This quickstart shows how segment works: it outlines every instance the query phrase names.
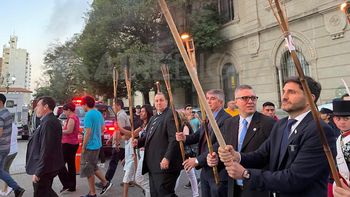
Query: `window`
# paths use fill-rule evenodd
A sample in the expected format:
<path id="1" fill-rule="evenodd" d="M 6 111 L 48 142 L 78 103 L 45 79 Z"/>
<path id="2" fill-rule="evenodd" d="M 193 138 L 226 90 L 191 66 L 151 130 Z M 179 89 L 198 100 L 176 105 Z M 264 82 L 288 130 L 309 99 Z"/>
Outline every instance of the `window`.
<path id="1" fill-rule="evenodd" d="M 281 98 L 282 94 L 283 84 L 286 79 L 291 76 L 298 76 L 298 74 L 296 70 L 295 65 L 293 61 L 289 51 L 285 49 L 283 53 L 282 51 L 282 54 L 280 62 L 281 67 L 276 69 L 276 73 L 278 77 L 277 83 L 279 88 L 278 89 L 278 93 L 279 91 L 278 98 L 280 104 L 281 102 Z M 306 60 L 300 49 L 297 49 L 296 52 L 297 56 L 300 61 L 303 71 L 305 75 L 310 76 L 310 71 L 309 64 Z"/>
<path id="2" fill-rule="evenodd" d="M 234 9 L 233 0 L 219 0 L 218 3 L 219 3 L 218 8 L 219 8 L 219 12 L 222 18 L 223 18 L 223 22 L 226 23 L 234 19 Z"/>
<path id="3" fill-rule="evenodd" d="M 14 100 L 7 100 L 6 103 L 6 108 L 14 108 L 12 107 L 16 106 Z"/>
<path id="4" fill-rule="evenodd" d="M 237 86 L 239 82 L 238 81 L 239 77 L 234 67 L 231 63 L 228 63 L 224 65 L 222 71 L 222 76 L 223 90 L 225 94 L 225 102 L 230 101 L 228 100 L 233 100 L 234 96 L 234 91 Z"/>
<path id="5" fill-rule="evenodd" d="M 296 68 L 289 51 L 288 50 L 282 53 L 281 63 L 281 67 L 282 81 L 283 83 L 288 77 L 293 76 L 297 76 L 298 74 Z M 310 72 L 309 65 L 302 53 L 301 50 L 296 50 L 297 56 L 300 61 L 301 65 L 305 75 L 310 76 Z"/>

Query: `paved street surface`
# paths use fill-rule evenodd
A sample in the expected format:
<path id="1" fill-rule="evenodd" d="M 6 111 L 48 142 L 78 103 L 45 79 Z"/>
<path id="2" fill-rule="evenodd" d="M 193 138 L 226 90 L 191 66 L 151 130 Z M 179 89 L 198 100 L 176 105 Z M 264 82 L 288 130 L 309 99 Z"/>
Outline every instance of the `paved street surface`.
<path id="1" fill-rule="evenodd" d="M 25 197 L 33 197 L 33 191 L 31 179 L 32 177 L 25 173 L 25 158 L 27 143 L 28 141 L 18 140 L 19 151 L 11 167 L 10 172 L 17 183 L 27 191 L 24 194 Z M 53 186 L 54 189 L 59 196 L 66 197 L 78 197 L 87 194 L 88 190 L 87 181 L 85 178 L 83 179 L 77 176 L 77 192 L 66 192 L 62 194 L 58 193 L 62 186 L 58 178 L 55 178 Z M 122 187 L 119 185 L 122 181 L 123 176 L 123 172 L 122 168 L 119 164 L 116 174 L 113 179 L 113 185 L 111 189 L 103 196 L 111 196 L 115 197 L 122 196 Z M 188 197 L 192 196 L 190 189 L 185 189 L 184 186 L 188 181 L 186 174 L 182 173 L 179 187 L 175 194 L 182 197 Z M 143 197 L 142 190 L 137 187 L 133 187 L 129 189 L 129 197 Z M 14 196 L 13 192 L 8 196 L 12 197 Z M 105 172 L 107 168 L 100 168 Z M 105 163 L 108 164 L 108 161 Z"/>

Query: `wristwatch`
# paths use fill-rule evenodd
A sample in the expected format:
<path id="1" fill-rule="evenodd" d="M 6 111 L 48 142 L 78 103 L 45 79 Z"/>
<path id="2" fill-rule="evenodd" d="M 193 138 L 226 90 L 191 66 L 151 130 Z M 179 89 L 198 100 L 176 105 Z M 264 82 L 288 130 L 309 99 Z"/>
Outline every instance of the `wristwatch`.
<path id="1" fill-rule="evenodd" d="M 199 163 L 196 157 L 195 159 L 195 164 L 198 165 Z"/>
<path id="2" fill-rule="evenodd" d="M 244 170 L 242 176 L 245 180 L 249 180 L 250 178 L 251 173 L 250 172 L 249 170 Z"/>

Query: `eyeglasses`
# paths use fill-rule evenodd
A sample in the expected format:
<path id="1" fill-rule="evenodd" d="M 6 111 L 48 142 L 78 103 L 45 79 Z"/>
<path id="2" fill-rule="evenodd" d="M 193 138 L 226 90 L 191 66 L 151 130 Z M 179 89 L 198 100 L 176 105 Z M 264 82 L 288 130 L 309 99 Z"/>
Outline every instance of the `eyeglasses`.
<path id="1" fill-rule="evenodd" d="M 236 99 L 241 99 L 246 102 L 250 101 L 249 100 L 249 99 L 253 101 L 255 101 L 259 98 L 256 96 L 244 96 L 240 97 L 236 97 Z"/>

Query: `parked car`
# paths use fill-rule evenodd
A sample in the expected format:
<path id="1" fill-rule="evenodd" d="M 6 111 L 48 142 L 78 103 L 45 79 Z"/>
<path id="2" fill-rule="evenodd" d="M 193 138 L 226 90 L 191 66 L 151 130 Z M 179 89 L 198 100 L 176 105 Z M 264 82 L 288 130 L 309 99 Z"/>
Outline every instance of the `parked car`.
<path id="1" fill-rule="evenodd" d="M 80 127 L 78 137 L 80 142 L 81 142 L 83 137 L 82 136 L 84 135 L 82 135 L 84 127 L 84 123 L 85 113 L 84 108 L 83 110 L 82 106 L 76 106 L 75 113 L 76 114 L 77 114 L 80 123 L 79 126 Z M 63 113 L 61 113 L 58 118 L 60 121 L 62 126 L 66 123 L 67 119 L 66 115 Z"/>
<path id="2" fill-rule="evenodd" d="M 97 103 L 95 106 L 96 109 L 101 112 L 104 118 L 105 125 L 105 129 L 102 136 L 103 138 L 103 142 L 102 144 L 105 152 L 109 152 L 113 149 L 111 143 L 107 143 L 107 141 L 111 139 L 115 130 L 117 129 L 116 116 L 111 106 L 100 103 Z M 82 137 L 84 126 L 84 122 L 85 114 L 86 114 L 82 106 L 78 105 L 77 104 L 75 111 L 75 112 L 79 118 L 80 122 L 80 130 L 79 139 L 80 139 L 84 138 Z M 62 125 L 64 125 L 67 120 L 67 116 L 63 113 L 59 116 L 59 120 L 60 120 Z"/>
<path id="3" fill-rule="evenodd" d="M 83 110 L 82 106 L 76 106 L 75 113 L 78 117 L 80 122 L 80 131 L 82 131 L 84 127 L 84 123 L 85 113 L 84 108 Z M 63 126 L 67 120 L 67 118 L 65 114 L 63 113 L 61 113 L 58 118 L 60 121 Z"/>
<path id="4" fill-rule="evenodd" d="M 320 109 L 325 108 L 332 110 L 333 110 L 333 106 L 332 103 L 326 103 L 318 106 L 318 110 L 322 110 Z"/>

